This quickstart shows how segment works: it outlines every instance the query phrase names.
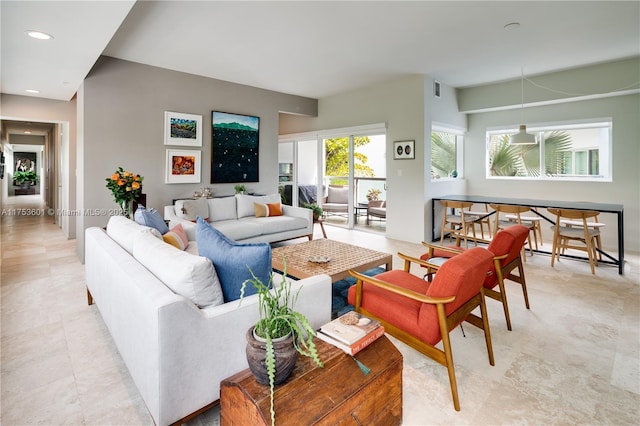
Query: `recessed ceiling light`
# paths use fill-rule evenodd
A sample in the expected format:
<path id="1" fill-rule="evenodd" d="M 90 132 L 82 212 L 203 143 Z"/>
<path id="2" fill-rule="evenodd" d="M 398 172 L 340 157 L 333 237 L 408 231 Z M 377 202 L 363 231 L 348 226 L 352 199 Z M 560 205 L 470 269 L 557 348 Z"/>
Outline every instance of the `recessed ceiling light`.
<path id="1" fill-rule="evenodd" d="M 27 130 L 22 133 L 26 134 L 31 134 L 32 132 L 28 130 Z"/>
<path id="2" fill-rule="evenodd" d="M 504 24 L 504 29 L 508 30 L 512 30 L 516 29 L 520 27 L 520 23 L 518 22 L 512 22 L 505 25 Z"/>
<path id="3" fill-rule="evenodd" d="M 36 94 L 40 93 L 40 91 L 38 90 L 32 89 L 29 89 L 25 90 L 26 92 Z"/>
<path id="4" fill-rule="evenodd" d="M 32 30 L 28 30 L 26 31 L 25 31 L 27 35 L 31 36 L 30 37 L 42 40 L 49 40 L 54 38 L 49 34 L 40 31 Z"/>

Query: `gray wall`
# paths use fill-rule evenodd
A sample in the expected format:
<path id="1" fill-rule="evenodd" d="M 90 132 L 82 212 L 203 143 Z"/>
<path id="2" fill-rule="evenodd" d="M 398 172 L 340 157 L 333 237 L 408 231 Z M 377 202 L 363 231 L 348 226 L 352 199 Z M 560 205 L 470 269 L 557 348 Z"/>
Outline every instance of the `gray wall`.
<path id="1" fill-rule="evenodd" d="M 147 196 L 148 205 L 161 211 L 176 198 L 190 197 L 200 187 L 211 187 L 215 195 L 234 194 L 234 184 L 210 184 L 211 142 L 211 111 L 215 110 L 260 117 L 259 182 L 247 184 L 248 190 L 260 193 L 277 193 L 278 173 L 278 112 L 317 115 L 317 100 L 280 93 L 106 57 L 101 57 L 88 76 L 78 94 L 80 112 L 83 116 L 79 147 L 81 165 L 79 178 L 84 184 L 81 191 L 82 209 L 108 209 L 117 207 L 105 185 L 105 180 L 119 166 L 144 176 L 143 191 Z M 164 111 L 203 115 L 203 146 L 199 148 L 175 147 L 170 148 L 201 150 L 202 156 L 201 184 L 165 184 L 165 150 L 170 147 L 163 145 Z M 106 225 L 109 216 L 87 216 L 80 219 L 78 237 L 78 252 L 81 257 L 84 249 L 82 235 L 85 227 Z"/>

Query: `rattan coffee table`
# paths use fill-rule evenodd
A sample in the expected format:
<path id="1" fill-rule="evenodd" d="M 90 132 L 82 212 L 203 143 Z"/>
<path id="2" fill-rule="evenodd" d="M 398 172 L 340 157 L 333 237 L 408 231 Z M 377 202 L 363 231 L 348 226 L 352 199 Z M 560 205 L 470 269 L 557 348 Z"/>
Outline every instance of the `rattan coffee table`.
<path id="1" fill-rule="evenodd" d="M 272 266 L 276 271 L 284 272 L 283 255 L 286 262 L 286 271 L 287 275 L 300 279 L 320 274 L 328 274 L 334 283 L 349 276 L 349 268 L 361 272 L 382 265 L 389 271 L 392 267 L 392 255 L 349 244 L 327 239 L 318 239 L 297 244 L 278 247 L 272 249 Z M 308 260 L 322 255 L 331 259 L 325 263 L 318 263 Z"/>

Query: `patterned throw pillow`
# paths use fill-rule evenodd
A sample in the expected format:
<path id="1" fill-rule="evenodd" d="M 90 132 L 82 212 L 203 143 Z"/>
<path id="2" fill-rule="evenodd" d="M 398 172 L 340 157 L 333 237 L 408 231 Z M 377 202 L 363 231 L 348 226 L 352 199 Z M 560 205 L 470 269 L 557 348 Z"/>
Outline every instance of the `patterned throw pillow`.
<path id="1" fill-rule="evenodd" d="M 184 250 L 188 247 L 189 243 L 186 233 L 183 228 L 181 224 L 176 224 L 169 232 L 165 233 L 162 237 L 165 242 L 172 245 L 180 250 Z"/>
<path id="2" fill-rule="evenodd" d="M 259 217 L 282 216 L 283 215 L 281 203 L 270 203 L 264 204 L 254 203 L 255 217 Z"/>
<path id="3" fill-rule="evenodd" d="M 209 218 L 209 207 L 206 199 L 201 199 L 194 200 L 177 200 L 175 203 L 175 208 L 176 216 L 183 219 L 193 222 L 195 222 L 198 216 L 203 217 L 207 222 Z"/>
<path id="4" fill-rule="evenodd" d="M 157 229 L 162 235 L 170 231 L 165 222 L 163 218 L 155 208 L 146 209 L 144 205 L 139 204 L 138 208 L 134 214 L 134 220 L 139 224 Z"/>
<path id="5" fill-rule="evenodd" d="M 272 269 L 271 264 L 272 257 L 270 244 L 266 243 L 239 243 L 230 239 L 199 217 L 197 217 L 196 238 L 199 255 L 210 259 L 214 266 L 220 282 L 225 302 L 236 300 L 240 298 L 242 283 L 246 280 L 252 278 L 251 272 L 266 285 L 269 283 Z M 245 289 L 245 296 L 257 293 L 253 285 L 247 285 Z"/>

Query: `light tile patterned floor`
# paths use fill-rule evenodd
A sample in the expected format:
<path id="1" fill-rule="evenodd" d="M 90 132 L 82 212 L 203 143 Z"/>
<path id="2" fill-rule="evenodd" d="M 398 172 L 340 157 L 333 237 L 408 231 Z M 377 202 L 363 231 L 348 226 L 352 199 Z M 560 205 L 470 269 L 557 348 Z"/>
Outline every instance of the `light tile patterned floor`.
<path id="1" fill-rule="evenodd" d="M 532 310 L 525 310 L 521 293 L 516 285 L 507 285 L 514 331 L 507 332 L 500 304 L 491 300 L 487 301 L 496 361 L 496 367 L 489 366 L 481 332 L 470 326 L 465 327 L 466 337 L 458 330 L 453 333 L 452 342 L 462 410 L 458 413 L 453 409 L 446 369 L 402 344 L 395 342 L 404 356 L 404 425 L 582 424 L 635 425 L 640 423 L 640 271 L 638 255 L 627 255 L 626 275 L 619 276 L 615 267 L 601 266 L 592 277 L 587 263 L 565 259 L 551 269 L 549 256 L 536 255 L 527 259 L 526 272 Z M 75 255 L 75 241 L 65 239 L 50 217 L 3 216 L 1 239 L 1 425 L 63 424 L 80 425 L 151 425 L 152 420 L 113 343 L 96 307 L 87 305 L 84 283 L 84 268 Z M 377 250 L 417 255 L 423 252 L 420 245 L 388 239 L 380 235 L 327 226 L 328 237 Z M 191 425 L 219 425 L 219 411 L 214 409 L 191 421 Z M 38 201 L 35 196 L 10 197 L 3 209 Z M 394 267 L 401 267 L 400 260 L 394 256 Z M 317 227 L 315 237 L 322 237 Z"/>

